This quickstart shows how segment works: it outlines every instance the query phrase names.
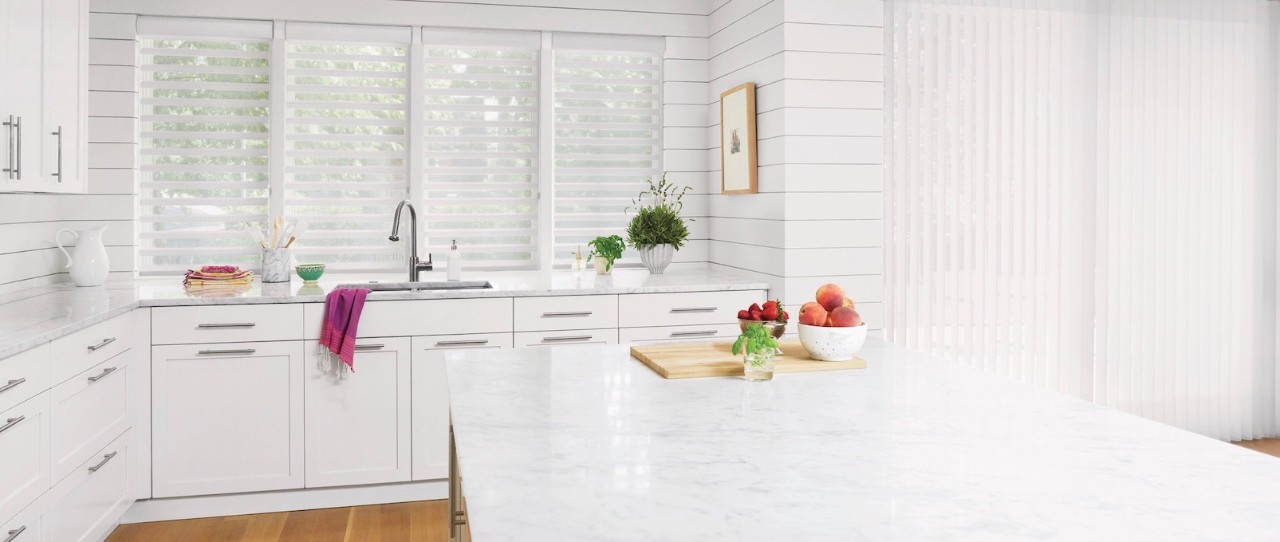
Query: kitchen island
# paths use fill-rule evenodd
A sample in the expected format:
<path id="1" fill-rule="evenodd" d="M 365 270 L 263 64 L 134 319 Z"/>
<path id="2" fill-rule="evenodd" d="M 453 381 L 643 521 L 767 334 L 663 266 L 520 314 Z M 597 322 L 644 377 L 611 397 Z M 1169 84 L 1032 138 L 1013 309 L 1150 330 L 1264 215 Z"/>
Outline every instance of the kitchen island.
<path id="1" fill-rule="evenodd" d="M 1280 535 L 1280 459 L 870 339 L 861 355 L 870 362 L 866 370 L 777 375 L 771 383 L 749 383 L 736 378 L 663 380 L 619 346 L 452 353 L 446 358 L 453 432 L 468 535 L 477 542 L 535 541 L 1120 540 L 1276 540 Z"/>

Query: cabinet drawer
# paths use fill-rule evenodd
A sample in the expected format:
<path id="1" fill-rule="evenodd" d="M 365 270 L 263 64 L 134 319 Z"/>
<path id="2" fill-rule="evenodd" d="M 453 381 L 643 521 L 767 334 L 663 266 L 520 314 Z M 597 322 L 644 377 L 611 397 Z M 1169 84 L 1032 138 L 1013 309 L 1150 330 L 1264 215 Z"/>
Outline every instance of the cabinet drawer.
<path id="1" fill-rule="evenodd" d="M 676 342 L 717 342 L 732 341 L 736 339 L 740 333 L 740 327 L 736 324 L 726 325 L 679 326 L 636 328 L 624 328 L 619 331 L 619 342 L 625 344 L 650 344 Z"/>
<path id="2" fill-rule="evenodd" d="M 516 348 L 531 347 L 543 347 L 588 344 L 617 344 L 618 334 L 618 329 L 597 329 L 593 330 L 572 330 L 549 332 L 533 332 L 515 333 L 514 344 Z"/>
<path id="3" fill-rule="evenodd" d="M 10 357 L 0 360 L 0 412 L 25 401 L 49 388 L 50 373 L 50 344 L 45 344 Z"/>
<path id="4" fill-rule="evenodd" d="M 514 319 L 515 331 L 555 331 L 575 329 L 617 328 L 618 318 L 617 295 L 597 295 L 591 296 L 523 297 L 514 299 Z"/>
<path id="5" fill-rule="evenodd" d="M 128 435 L 127 431 L 82 464 L 77 465 L 72 474 L 56 486 L 53 492 L 54 501 L 46 517 L 48 540 L 63 542 L 84 542 L 101 540 L 106 537 L 132 501 L 130 492 Z"/>
<path id="6" fill-rule="evenodd" d="M 48 437 L 49 426 L 48 407 L 48 393 L 43 393 L 0 414 L 0 522 L 6 522 L 16 514 L 25 508 L 49 488 Z"/>
<path id="7" fill-rule="evenodd" d="M 51 384 L 56 385 L 130 348 L 132 339 L 131 314 L 125 314 L 53 341 L 52 346 L 52 370 L 53 374 Z"/>
<path id="8" fill-rule="evenodd" d="M 512 298 L 473 298 L 468 299 L 449 299 L 369 302 L 364 305 L 358 329 L 358 337 L 384 337 L 512 332 Z M 306 340 L 318 339 L 324 312 L 323 303 L 306 304 Z"/>
<path id="9" fill-rule="evenodd" d="M 511 348 L 513 344 L 513 333 L 488 333 L 486 334 L 448 335 L 440 336 L 425 336 L 413 338 L 413 346 L 415 350 L 424 350 L 428 351 L 439 350 L 475 349 L 492 348 Z"/>
<path id="10" fill-rule="evenodd" d="M 412 342 L 412 425 L 412 479 L 416 481 L 447 478 L 449 465 L 448 441 L 449 421 L 449 392 L 445 372 L 445 359 L 452 350 L 507 349 L 512 347 L 514 334 L 508 333 L 413 337 Z"/>
<path id="11" fill-rule="evenodd" d="M 753 303 L 762 303 L 766 294 L 759 290 L 741 291 L 619 295 L 619 322 L 621 327 L 640 327 L 731 324 L 737 322 L 737 312 Z"/>
<path id="12" fill-rule="evenodd" d="M 50 392 L 51 476 L 55 483 L 70 474 L 75 467 L 87 460 L 130 427 L 127 386 L 129 360 L 133 353 L 125 352 L 96 366 L 57 386 Z"/>
<path id="13" fill-rule="evenodd" d="M 166 307 L 152 309 L 152 344 L 185 344 L 264 341 L 299 340 L 302 336 L 303 309 L 301 304 L 268 304 L 262 305 Z"/>
<path id="14" fill-rule="evenodd" d="M 43 508 L 38 504 L 33 504 L 5 523 L 0 522 L 0 541 L 11 542 L 47 542 L 49 539 L 43 537 L 42 528 L 42 518 Z"/>

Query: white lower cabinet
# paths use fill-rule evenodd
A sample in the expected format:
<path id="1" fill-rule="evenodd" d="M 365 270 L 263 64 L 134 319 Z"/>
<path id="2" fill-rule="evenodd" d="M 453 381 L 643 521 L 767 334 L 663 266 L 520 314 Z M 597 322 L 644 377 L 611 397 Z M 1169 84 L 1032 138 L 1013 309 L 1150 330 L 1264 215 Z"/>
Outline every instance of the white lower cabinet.
<path id="1" fill-rule="evenodd" d="M 304 343 L 300 341 L 161 346 L 152 348 L 152 450 L 153 496 L 158 498 L 303 488 L 304 475 L 303 464 L 304 397 Z"/>
<path id="2" fill-rule="evenodd" d="M 52 540 L 44 535 L 43 528 L 43 516 L 44 510 L 38 502 L 19 513 L 8 521 L 0 524 L 0 541 L 9 542 L 52 542 Z"/>
<path id="3" fill-rule="evenodd" d="M 1 413 L 0 414 L 0 521 L 6 521 L 25 508 L 50 487 L 49 460 L 49 438 L 48 393 L 42 393 Z"/>
<path id="4" fill-rule="evenodd" d="M 413 480 L 447 479 L 449 466 L 449 400 L 444 361 L 448 352 L 466 349 L 507 349 L 513 346 L 513 337 L 511 333 L 493 333 L 485 334 L 414 337 L 412 346 Z"/>
<path id="5" fill-rule="evenodd" d="M 51 443 L 52 458 L 51 465 L 52 479 L 55 483 L 71 473 L 74 468 L 124 432 L 130 425 L 128 402 L 128 364 L 131 351 L 126 351 L 56 386 L 50 393 Z"/>
<path id="6" fill-rule="evenodd" d="M 590 344 L 618 344 L 618 329 L 613 327 L 608 329 L 570 330 L 549 332 L 521 332 L 515 333 L 514 343 L 516 348 L 534 347 L 545 347 Z"/>
<path id="7" fill-rule="evenodd" d="M 103 540 L 115 526 L 118 519 L 132 502 L 130 477 L 129 434 L 125 433 L 78 467 L 52 490 L 53 503 L 45 519 L 47 540 L 59 542 L 85 542 Z"/>
<path id="8" fill-rule="evenodd" d="M 331 360 L 315 352 L 309 353 L 310 359 L 306 364 L 305 409 L 305 441 L 306 487 L 310 488 L 410 481 L 411 461 L 410 338 L 367 338 L 358 342 L 354 359 L 354 372 L 348 372 L 335 357 Z"/>
<path id="9" fill-rule="evenodd" d="M 623 344 L 654 344 L 678 342 L 719 342 L 736 340 L 741 331 L 738 324 L 720 325 L 684 326 L 625 328 L 619 330 L 619 342 Z"/>

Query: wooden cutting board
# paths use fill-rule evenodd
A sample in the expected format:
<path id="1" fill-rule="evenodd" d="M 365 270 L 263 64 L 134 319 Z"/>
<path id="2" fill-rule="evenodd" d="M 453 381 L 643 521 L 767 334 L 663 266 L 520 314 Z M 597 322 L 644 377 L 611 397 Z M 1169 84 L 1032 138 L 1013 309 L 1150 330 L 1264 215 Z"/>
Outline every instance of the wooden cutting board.
<path id="1" fill-rule="evenodd" d="M 730 343 L 676 343 L 655 345 L 633 346 L 630 351 L 632 356 L 648 366 L 664 378 L 673 379 L 724 376 L 741 376 L 744 372 L 742 356 L 733 356 Z M 866 361 L 860 358 L 841 362 L 827 362 L 810 359 L 808 354 L 798 341 L 783 341 L 778 344 L 783 353 L 775 358 L 775 373 L 822 371 L 866 368 Z"/>

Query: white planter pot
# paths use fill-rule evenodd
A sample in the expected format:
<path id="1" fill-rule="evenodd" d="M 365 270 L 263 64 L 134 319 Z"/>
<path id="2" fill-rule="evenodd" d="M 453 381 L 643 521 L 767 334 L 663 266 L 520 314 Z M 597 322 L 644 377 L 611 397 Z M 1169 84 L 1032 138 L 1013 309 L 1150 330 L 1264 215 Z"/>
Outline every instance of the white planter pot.
<path id="1" fill-rule="evenodd" d="M 606 258 L 597 255 L 594 259 L 594 268 L 597 275 L 609 275 L 611 268 Z"/>
<path id="2" fill-rule="evenodd" d="M 651 274 L 662 274 L 667 266 L 671 263 L 675 250 L 673 245 L 669 244 L 662 244 L 651 247 L 639 249 L 639 254 L 642 261 Z"/>

